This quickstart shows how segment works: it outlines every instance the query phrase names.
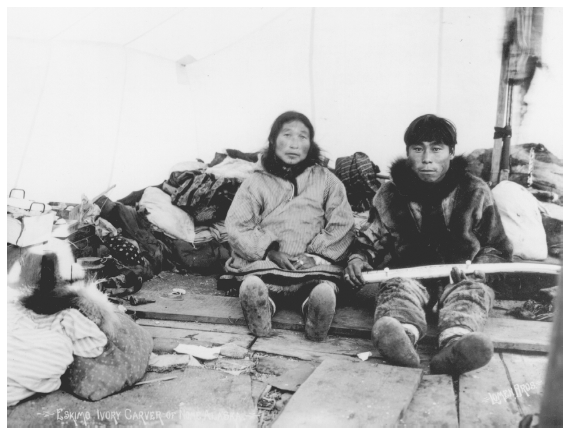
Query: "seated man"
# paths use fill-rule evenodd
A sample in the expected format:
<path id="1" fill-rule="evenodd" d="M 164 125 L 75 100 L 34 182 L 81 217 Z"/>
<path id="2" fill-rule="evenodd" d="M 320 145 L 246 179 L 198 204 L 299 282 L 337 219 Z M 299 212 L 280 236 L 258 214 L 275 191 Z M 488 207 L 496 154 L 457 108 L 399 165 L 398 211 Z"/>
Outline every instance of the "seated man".
<path id="1" fill-rule="evenodd" d="M 511 261 L 512 247 L 506 236 L 489 188 L 484 181 L 468 173 L 466 159 L 455 157 L 456 129 L 450 121 L 433 115 L 425 115 L 413 120 L 404 136 L 408 158 L 397 160 L 391 167 L 392 181 L 383 185 L 374 198 L 370 221 L 363 226 L 351 248 L 349 263 L 344 273 L 344 279 L 356 288 L 365 284 L 361 271 L 387 267 L 397 268 L 427 265 L 463 263 L 469 260 L 475 263 Z M 404 366 L 419 367 L 419 358 L 414 345 L 425 335 L 427 327 L 424 310 L 437 302 L 439 311 L 439 341 L 440 351 L 431 361 L 431 373 L 459 374 L 482 367 L 490 361 L 494 350 L 491 340 L 481 332 L 494 300 L 494 291 L 486 285 L 483 273 L 476 273 L 473 280 L 455 268 L 452 272 L 453 283 L 444 288 L 433 280 L 425 286 L 416 280 L 395 278 L 380 284 L 372 334 L 373 345 L 392 363 Z"/>

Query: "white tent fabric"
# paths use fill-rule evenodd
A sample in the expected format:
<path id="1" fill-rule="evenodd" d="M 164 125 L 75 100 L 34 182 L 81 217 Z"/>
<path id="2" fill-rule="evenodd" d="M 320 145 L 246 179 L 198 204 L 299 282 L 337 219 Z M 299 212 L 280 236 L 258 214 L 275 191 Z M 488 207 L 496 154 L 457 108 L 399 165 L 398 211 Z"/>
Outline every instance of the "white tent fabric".
<path id="1" fill-rule="evenodd" d="M 49 201 L 79 202 L 82 192 L 91 198 L 115 183 L 117 187 L 109 195 L 116 200 L 132 191 L 162 182 L 174 164 L 198 158 L 209 161 L 216 152 L 230 147 L 249 152 L 262 149 L 274 118 L 287 109 L 305 112 L 315 125 L 317 141 L 332 159 L 363 150 L 385 171 L 393 159 L 405 152 L 402 137 L 408 122 L 423 113 L 433 113 L 450 118 L 459 127 L 458 153 L 491 146 L 496 108 L 504 14 L 501 8 L 60 8 L 8 8 L 8 190 L 15 187 L 26 189 L 28 198 Z M 551 107 L 561 107 L 562 67 L 561 45 L 562 21 L 559 9 L 545 9 L 544 59 L 550 69 L 540 71 L 541 92 L 531 87 L 532 104 L 516 140 L 541 142 L 557 155 L 562 155 L 561 110 L 547 127 L 540 122 Z"/>

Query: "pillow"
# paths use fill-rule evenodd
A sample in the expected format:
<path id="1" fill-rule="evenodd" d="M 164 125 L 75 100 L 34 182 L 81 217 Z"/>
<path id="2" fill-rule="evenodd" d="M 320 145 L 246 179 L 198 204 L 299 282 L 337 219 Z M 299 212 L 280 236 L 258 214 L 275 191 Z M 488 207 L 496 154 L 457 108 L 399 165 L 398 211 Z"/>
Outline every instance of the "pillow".
<path id="1" fill-rule="evenodd" d="M 506 234 L 513 246 L 513 256 L 526 260 L 544 260 L 547 256 L 547 241 L 538 202 L 534 196 L 523 187 L 516 183 L 509 181 L 502 181 L 492 191 Z"/>
<path id="2" fill-rule="evenodd" d="M 149 332 L 137 324 L 126 315 L 121 313 L 117 313 L 119 323 L 116 327 L 114 337 L 108 337 L 108 342 L 102 354 L 94 358 L 87 358 L 74 355 L 74 360 L 62 378 L 62 384 L 66 390 L 82 398 L 94 401 L 100 400 L 133 385 L 143 377 L 146 371 L 153 345 L 153 340 Z"/>
<path id="3" fill-rule="evenodd" d="M 150 187 L 145 190 L 138 205 L 145 207 L 149 214 L 146 216 L 148 220 L 166 233 L 178 239 L 193 243 L 195 238 L 194 224 L 190 216 L 184 211 L 171 203 L 171 197 L 160 189 L 154 187 Z"/>

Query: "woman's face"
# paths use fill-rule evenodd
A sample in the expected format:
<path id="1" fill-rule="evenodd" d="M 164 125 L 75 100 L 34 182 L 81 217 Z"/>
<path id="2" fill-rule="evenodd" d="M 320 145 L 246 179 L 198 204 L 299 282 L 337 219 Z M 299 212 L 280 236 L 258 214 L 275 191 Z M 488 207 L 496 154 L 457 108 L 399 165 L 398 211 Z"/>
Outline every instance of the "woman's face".
<path id="1" fill-rule="evenodd" d="M 307 156 L 310 146 L 310 136 L 309 129 L 301 122 L 296 120 L 284 124 L 276 139 L 276 148 L 275 150 L 277 157 L 285 163 L 290 165 L 294 165 L 304 160 Z"/>

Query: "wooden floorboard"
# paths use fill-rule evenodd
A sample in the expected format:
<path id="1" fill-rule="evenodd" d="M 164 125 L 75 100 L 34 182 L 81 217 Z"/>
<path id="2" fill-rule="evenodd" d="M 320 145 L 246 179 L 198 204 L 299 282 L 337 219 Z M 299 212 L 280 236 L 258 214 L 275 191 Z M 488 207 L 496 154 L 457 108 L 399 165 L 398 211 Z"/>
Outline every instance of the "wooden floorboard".
<path id="1" fill-rule="evenodd" d="M 285 391 L 295 392 L 314 371 L 318 364 L 314 362 L 301 361 L 278 358 L 263 357 L 257 360 L 256 368 L 256 372 L 268 375 L 266 382 L 279 389 Z"/>
<path id="2" fill-rule="evenodd" d="M 365 364 L 389 364 L 373 346 L 371 341 L 366 339 L 344 337 L 329 335 L 325 342 L 313 342 L 306 339 L 304 334 L 292 331 L 285 331 L 275 330 L 271 337 L 257 338 L 251 348 L 252 351 L 265 354 L 276 355 L 300 359 L 306 361 L 313 361 L 320 362 L 327 358 L 331 358 L 362 362 L 357 356 L 359 353 L 370 352 L 371 354 Z M 420 344 L 417 349 L 420 360 L 420 367 L 425 374 L 429 374 L 429 364 L 433 356 L 438 352 L 434 346 L 427 344 Z"/>
<path id="3" fill-rule="evenodd" d="M 176 321 L 212 323 L 217 324 L 245 326 L 244 320 L 238 298 L 230 297 L 199 295 L 184 295 L 184 300 L 178 301 L 162 299 L 153 304 L 129 307 L 138 319 L 154 319 Z M 487 322 L 484 331 L 488 334 L 493 342 L 496 350 L 520 350 L 538 352 L 547 352 L 550 339 L 551 322 L 544 322 L 526 321 L 503 317 L 490 317 Z M 330 329 L 330 334 L 341 336 L 369 339 L 373 321 L 372 313 L 368 310 L 351 307 L 343 307 L 338 309 Z M 273 319 L 273 329 L 280 330 L 303 331 L 304 323 L 300 313 L 289 310 L 279 310 Z M 427 336 L 423 340 L 428 343 L 437 343 L 437 329 L 435 325 L 429 325 Z"/>
<path id="4" fill-rule="evenodd" d="M 423 377 L 418 389 L 415 394 L 398 427 L 407 428 L 458 428 L 458 418 L 455 395 L 453 385 L 452 377 L 448 375 L 428 375 Z"/>
<path id="5" fill-rule="evenodd" d="M 255 339 L 254 335 L 238 334 L 234 334 L 222 332 L 202 331 L 198 330 L 182 329 L 168 328 L 149 326 L 143 326 L 151 335 L 154 338 L 168 339 L 175 340 L 182 343 L 192 344 L 192 341 L 206 342 L 215 345 L 222 345 L 232 343 L 245 348 L 248 348 Z"/>
<path id="6" fill-rule="evenodd" d="M 373 356 L 379 357 L 378 351 L 375 350 L 370 340 L 355 338 L 340 337 L 329 335 L 326 341 L 322 342 L 314 342 L 307 340 L 304 334 L 292 331 L 274 330 L 271 337 L 258 337 L 251 350 L 270 354 L 274 354 L 292 357 L 305 360 L 321 360 L 331 354 L 336 355 L 352 356 L 354 357 L 359 353 L 371 351 Z"/>
<path id="7" fill-rule="evenodd" d="M 246 335 L 250 333 L 246 325 L 232 325 L 211 323 L 175 321 L 151 319 L 139 319 L 135 322 L 143 326 L 157 326 L 165 328 L 182 329 L 187 329 L 195 331 L 199 331 L 220 332 L 232 334 L 244 334 Z"/>
<path id="8" fill-rule="evenodd" d="M 372 427 L 377 428 L 397 426 L 400 417 L 408 406 L 421 380 L 421 370 L 383 365 L 377 366 L 327 359 L 320 364 L 293 396 L 282 413 L 272 427 L 296 427 L 300 428 L 315 427 Z"/>
<path id="9" fill-rule="evenodd" d="M 126 305 L 129 313 L 133 313 L 138 318 L 199 322 L 238 325 L 245 325 L 245 321 L 243 317 L 241 307 L 238 298 L 230 297 L 202 295 L 185 294 L 182 300 L 163 299 L 157 298 L 155 303 L 138 306 L 134 306 Z"/>
<path id="10" fill-rule="evenodd" d="M 459 423 L 461 428 L 516 428 L 522 418 L 518 405 L 512 391 L 505 367 L 499 353 L 495 353 L 490 363 L 481 369 L 466 373 L 459 377 Z"/>
<path id="11" fill-rule="evenodd" d="M 542 355 L 529 355 L 503 352 L 501 355 L 508 372 L 512 387 L 517 401 L 524 415 L 530 414 L 539 413 L 541 403 L 543 396 L 543 390 L 548 358 Z"/>
<path id="12" fill-rule="evenodd" d="M 552 328 L 552 322 L 527 321 L 515 319 L 501 318 L 489 318 L 483 332 L 489 335 L 495 347 L 495 350 L 519 350 L 533 352 L 543 352 L 547 354 L 551 338 Z"/>
<path id="13" fill-rule="evenodd" d="M 38 396 L 16 406 L 8 418 L 7 427 L 107 427 L 111 428 L 120 427 L 152 428 L 172 427 L 257 427 L 256 409 L 253 405 L 251 383 L 247 376 L 229 376 L 225 373 L 217 371 L 191 368 L 182 371 L 178 370 L 168 373 L 146 373 L 144 380 L 165 378 L 176 375 L 176 379 L 136 386 L 96 402 L 86 401 L 59 390 L 48 395 Z"/>

